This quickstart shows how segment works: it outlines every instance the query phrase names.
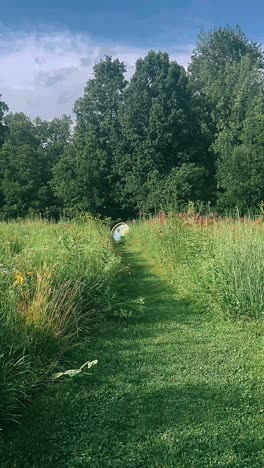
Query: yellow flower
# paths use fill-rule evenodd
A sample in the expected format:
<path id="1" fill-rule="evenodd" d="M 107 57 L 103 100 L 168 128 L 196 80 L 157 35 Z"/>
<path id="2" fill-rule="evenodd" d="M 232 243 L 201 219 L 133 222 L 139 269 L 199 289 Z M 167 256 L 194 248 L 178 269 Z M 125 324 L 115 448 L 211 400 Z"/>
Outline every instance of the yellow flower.
<path id="1" fill-rule="evenodd" d="M 25 281 L 25 280 L 21 272 L 17 271 L 16 270 L 15 279 L 15 284 L 18 285 L 23 285 Z"/>

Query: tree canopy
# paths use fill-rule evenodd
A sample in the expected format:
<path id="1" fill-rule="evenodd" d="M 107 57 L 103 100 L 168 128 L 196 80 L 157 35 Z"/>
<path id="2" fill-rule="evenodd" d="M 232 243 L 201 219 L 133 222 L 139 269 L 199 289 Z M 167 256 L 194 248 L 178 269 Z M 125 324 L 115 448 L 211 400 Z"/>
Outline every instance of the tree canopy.
<path id="1" fill-rule="evenodd" d="M 9 114 L 7 105 L 0 99 L 0 212 L 6 216 L 21 216 L 33 213 L 56 217 L 63 213 L 71 215 L 84 211 L 114 218 L 136 216 L 140 213 L 152 213 L 158 210 L 179 209 L 189 201 L 210 202 L 220 210 L 238 206 L 242 212 L 255 207 L 264 199 L 264 56 L 262 47 L 246 37 L 239 27 L 226 27 L 200 33 L 187 71 L 165 52 L 152 50 L 144 57 L 137 60 L 132 78 L 127 80 L 125 63 L 108 55 L 94 66 L 93 76 L 86 84 L 83 95 L 74 104 L 75 127 L 67 115 L 47 122 L 38 118 L 33 120 L 21 113 Z"/>

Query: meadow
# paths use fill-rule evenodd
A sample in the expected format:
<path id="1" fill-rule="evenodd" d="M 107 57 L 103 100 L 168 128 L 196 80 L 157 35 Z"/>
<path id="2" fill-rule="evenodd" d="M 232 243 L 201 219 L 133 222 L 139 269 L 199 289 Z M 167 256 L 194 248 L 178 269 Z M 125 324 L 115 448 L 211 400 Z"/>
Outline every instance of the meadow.
<path id="1" fill-rule="evenodd" d="M 195 213 L 191 206 L 188 212 L 168 215 L 162 213 L 156 217 L 132 223 L 130 231 L 124 242 L 113 246 L 110 237 L 110 227 L 97 220 L 85 219 L 77 222 L 52 224 L 40 222 L 2 224 L 1 290 L 5 331 L 1 335 L 4 360 L 1 369 L 1 391 L 10 409 L 1 408 L 3 420 L 21 413 L 21 403 L 33 396 L 31 403 L 27 405 L 19 425 L 4 425 L 0 442 L 0 459 L 3 467 L 122 467 L 262 467 L 264 463 L 263 394 L 264 228 L 262 218 L 222 218 L 217 215 L 203 216 Z M 99 361 L 90 372 L 53 382 L 50 377 L 53 372 L 81 366 L 88 359 Z"/>
<path id="2" fill-rule="evenodd" d="M 168 216 L 162 214 L 139 225 L 140 235 L 146 249 L 156 256 L 157 261 L 165 261 L 170 265 L 172 270 L 178 271 L 181 264 L 191 277 L 194 284 L 206 293 L 213 304 L 218 304 L 222 312 L 235 318 L 239 318 L 263 320 L 264 308 L 264 227 L 261 216 L 252 219 L 248 217 L 227 217 L 223 218 L 213 213 L 204 216 L 194 212 L 194 207 L 191 203 L 189 212 Z"/>
<path id="3" fill-rule="evenodd" d="M 62 223 L 54 224 L 43 221 L 33 221 L 0 223 L 0 291 L 1 313 L 0 342 L 0 422 L 19 420 L 23 406 L 35 390 L 51 379 L 53 369 L 58 369 L 66 352 L 78 342 L 96 316 L 110 307 L 113 294 L 111 286 L 119 261 L 111 250 L 107 226 L 88 217 L 73 223 Z"/>

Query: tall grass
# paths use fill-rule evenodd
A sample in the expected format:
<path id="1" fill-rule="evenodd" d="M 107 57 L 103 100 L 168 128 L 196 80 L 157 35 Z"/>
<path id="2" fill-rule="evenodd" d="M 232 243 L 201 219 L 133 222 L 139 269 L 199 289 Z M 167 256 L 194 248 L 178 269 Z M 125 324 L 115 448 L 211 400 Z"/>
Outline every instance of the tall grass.
<path id="1" fill-rule="evenodd" d="M 179 266 L 183 266 L 192 278 L 194 284 L 206 292 L 211 301 L 218 304 L 226 314 L 236 317 L 259 319 L 263 318 L 264 308 L 264 225 L 261 219 L 255 221 L 248 218 L 219 218 L 214 216 L 206 217 L 191 213 L 181 215 L 159 216 L 136 225 L 132 234 L 144 244 L 144 248 L 149 249 L 156 261 L 167 261 L 171 266 L 172 270 L 179 270 Z"/>
<path id="2" fill-rule="evenodd" d="M 205 279 L 210 285 L 210 276 L 212 293 L 218 300 L 224 311 L 232 315 L 248 317 L 259 319 L 263 318 L 264 306 L 264 226 L 253 222 L 251 220 L 231 222 L 228 220 L 218 224 L 214 224 L 209 231 L 209 240 L 206 254 L 204 257 L 208 267 L 205 267 Z"/>
<path id="3" fill-rule="evenodd" d="M 87 328 L 91 314 L 95 315 L 110 308 L 114 299 L 114 282 L 119 262 L 111 247 L 108 228 L 103 223 L 87 218 L 78 222 L 53 224 L 39 221 L 0 223 L 0 410 L 0 421 L 9 420 L 18 420 L 22 406 L 30 396 L 33 388 L 47 377 L 76 340 L 76 335 Z"/>

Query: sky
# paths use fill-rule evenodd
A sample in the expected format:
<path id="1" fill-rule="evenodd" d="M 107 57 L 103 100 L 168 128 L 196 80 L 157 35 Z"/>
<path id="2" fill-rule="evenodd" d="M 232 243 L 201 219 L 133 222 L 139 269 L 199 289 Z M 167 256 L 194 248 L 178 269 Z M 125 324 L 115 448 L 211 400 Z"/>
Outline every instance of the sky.
<path id="1" fill-rule="evenodd" d="M 187 67 L 197 34 L 201 28 L 208 30 L 218 26 L 239 25 L 249 38 L 259 42 L 264 42 L 264 0 L 106 0 L 0 0 L 0 93 L 12 112 L 22 111 L 34 119 L 37 115 L 46 120 L 64 114 L 71 114 L 74 101 L 82 95 L 86 81 L 91 78 L 93 65 L 106 55 L 118 57 L 126 63 L 128 76 L 132 75 L 136 60 L 140 57 L 144 57 L 150 49 L 166 51 L 183 66 Z"/>

